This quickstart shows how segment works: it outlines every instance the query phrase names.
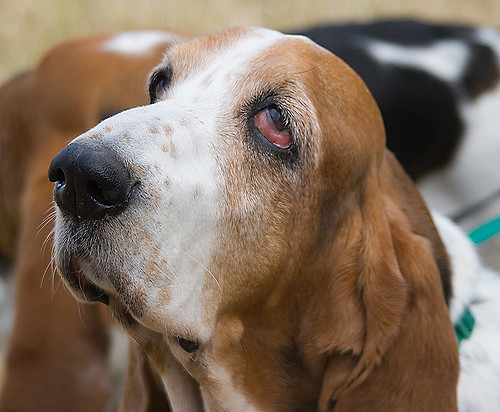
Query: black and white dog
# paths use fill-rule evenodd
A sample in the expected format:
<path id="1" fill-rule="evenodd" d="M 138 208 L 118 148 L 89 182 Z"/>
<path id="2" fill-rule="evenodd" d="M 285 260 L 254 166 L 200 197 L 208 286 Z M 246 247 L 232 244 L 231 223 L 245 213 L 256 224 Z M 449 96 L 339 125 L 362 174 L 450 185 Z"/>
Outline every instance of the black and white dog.
<path id="1" fill-rule="evenodd" d="M 358 72 L 373 93 L 383 115 L 387 133 L 387 143 L 419 187 L 431 208 L 454 218 L 467 232 L 500 215 L 500 31 L 487 28 L 474 28 L 428 24 L 412 21 L 388 21 L 367 24 L 329 25 L 300 32 L 343 59 Z M 496 270 L 490 270 L 481 264 L 474 247 L 464 234 L 448 220 L 435 214 L 435 221 L 449 251 L 454 273 L 450 311 L 459 336 L 462 372 L 459 384 L 459 410 L 474 411 L 500 411 L 500 275 L 500 234 L 479 246 L 484 263 Z M 464 393 L 477 395 L 465 399 Z"/>
<path id="2" fill-rule="evenodd" d="M 477 203 L 500 190 L 500 173 L 498 166 L 500 159 L 500 32 L 486 28 L 477 29 L 464 27 L 426 24 L 413 21 L 387 21 L 368 24 L 334 25 L 315 28 L 301 32 L 319 44 L 332 51 L 354 68 L 367 84 L 377 101 L 385 121 L 388 145 L 420 188 L 431 207 L 451 216 L 456 215 L 469 205 Z M 462 220 L 463 227 L 468 230 L 490 218 L 500 216 L 500 196 L 480 213 Z M 500 241 L 495 243 L 495 253 L 487 251 L 487 263 L 500 270 Z"/>

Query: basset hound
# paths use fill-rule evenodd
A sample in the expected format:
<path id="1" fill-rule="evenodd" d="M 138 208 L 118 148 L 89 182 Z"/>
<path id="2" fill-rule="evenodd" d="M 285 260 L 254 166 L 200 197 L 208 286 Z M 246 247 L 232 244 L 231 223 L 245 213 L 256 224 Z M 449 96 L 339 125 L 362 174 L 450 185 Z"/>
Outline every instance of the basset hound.
<path id="1" fill-rule="evenodd" d="M 265 29 L 239 28 L 201 37 L 172 47 L 150 77 L 151 104 L 117 114 L 72 141 L 50 162 L 49 179 L 55 183 L 56 218 L 54 232 L 54 261 L 67 286 L 80 301 L 107 303 L 114 317 L 140 345 L 156 369 L 173 410 L 189 411 L 298 410 L 457 410 L 458 348 L 441 283 L 450 276 L 445 249 L 426 207 L 414 185 L 385 146 L 384 126 L 377 105 L 362 80 L 341 60 L 305 37 L 285 35 Z"/>

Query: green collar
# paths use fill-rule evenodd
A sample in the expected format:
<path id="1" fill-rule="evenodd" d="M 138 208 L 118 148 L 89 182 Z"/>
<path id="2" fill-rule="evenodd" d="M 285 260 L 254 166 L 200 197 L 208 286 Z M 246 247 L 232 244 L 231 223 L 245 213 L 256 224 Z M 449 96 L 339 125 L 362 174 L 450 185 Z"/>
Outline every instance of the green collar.
<path id="1" fill-rule="evenodd" d="M 487 222 L 474 230 L 468 235 L 474 243 L 479 244 L 497 235 L 500 231 L 500 216 L 488 222 Z"/>
<path id="2" fill-rule="evenodd" d="M 455 333 L 456 333 L 459 345 L 460 345 L 461 341 L 470 337 L 474 327 L 475 320 L 471 312 L 469 307 L 467 306 L 464 310 L 458 322 L 454 325 Z"/>
<path id="3" fill-rule="evenodd" d="M 500 217 L 498 217 L 477 228 L 469 234 L 470 239 L 476 244 L 479 244 L 497 235 L 500 231 Z M 454 325 L 455 333 L 456 333 L 459 345 L 460 345 L 461 341 L 470 337 L 474 327 L 475 320 L 468 306 L 466 306 L 458 322 Z"/>

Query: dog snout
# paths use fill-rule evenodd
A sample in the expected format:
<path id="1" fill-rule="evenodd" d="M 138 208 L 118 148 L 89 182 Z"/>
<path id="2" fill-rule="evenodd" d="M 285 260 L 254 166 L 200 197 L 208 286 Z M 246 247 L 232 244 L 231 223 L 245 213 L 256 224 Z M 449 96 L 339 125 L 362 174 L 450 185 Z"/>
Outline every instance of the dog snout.
<path id="1" fill-rule="evenodd" d="M 77 220 L 97 220 L 109 215 L 114 215 L 123 211 L 127 206 L 131 190 L 134 183 L 126 166 L 113 151 L 107 148 L 98 148 L 76 143 L 72 143 L 56 155 L 49 166 L 48 177 L 51 182 L 55 182 L 54 196 L 57 204 L 62 211 L 68 213 Z"/>

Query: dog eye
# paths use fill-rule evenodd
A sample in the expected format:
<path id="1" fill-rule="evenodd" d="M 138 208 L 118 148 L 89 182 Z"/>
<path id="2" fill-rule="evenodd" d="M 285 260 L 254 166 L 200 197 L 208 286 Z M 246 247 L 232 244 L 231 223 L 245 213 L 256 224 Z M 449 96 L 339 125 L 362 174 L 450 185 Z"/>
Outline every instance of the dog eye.
<path id="1" fill-rule="evenodd" d="M 163 92 L 164 92 L 171 82 L 173 73 L 171 67 L 167 67 L 156 72 L 152 75 L 150 80 L 149 87 L 150 103 L 154 103 L 158 100 L 158 96 Z"/>
<path id="2" fill-rule="evenodd" d="M 189 353 L 191 353 L 199 349 L 200 345 L 200 343 L 196 341 L 193 341 L 189 340 L 179 337 L 176 338 L 178 342 L 180 347 L 184 350 Z"/>
<path id="3" fill-rule="evenodd" d="M 255 125 L 261 134 L 270 142 L 279 148 L 286 149 L 290 148 L 292 144 L 292 139 L 290 133 L 287 129 L 283 116 L 279 109 L 273 106 L 270 106 L 256 113 L 253 120 Z"/>

